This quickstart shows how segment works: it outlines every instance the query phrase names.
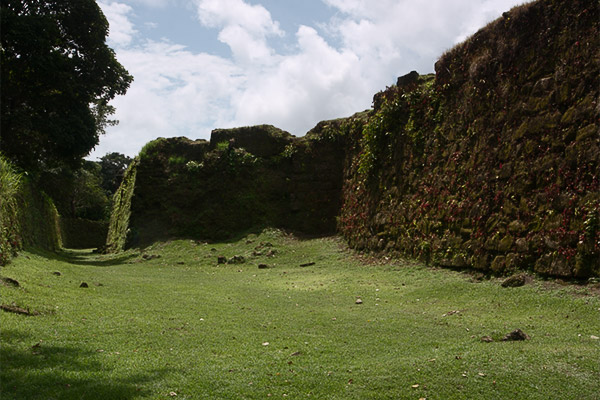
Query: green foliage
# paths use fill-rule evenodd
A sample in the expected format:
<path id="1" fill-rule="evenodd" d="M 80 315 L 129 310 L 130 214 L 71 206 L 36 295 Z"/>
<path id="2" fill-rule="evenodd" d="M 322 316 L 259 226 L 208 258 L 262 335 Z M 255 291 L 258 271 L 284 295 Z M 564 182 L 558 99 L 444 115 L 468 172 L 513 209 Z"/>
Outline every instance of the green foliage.
<path id="1" fill-rule="evenodd" d="M 421 83 L 415 88 L 407 91 L 403 88 L 392 87 L 380 94 L 381 102 L 377 104 L 375 112 L 368 120 L 363 129 L 361 140 L 361 153 L 359 157 L 358 172 L 362 175 L 376 180 L 378 170 L 396 149 L 394 145 L 399 146 L 409 145 L 417 155 L 423 151 L 424 138 L 429 127 L 425 125 L 426 121 L 425 116 L 435 112 L 433 105 L 436 96 L 433 87 L 433 76 L 420 77 Z"/>
<path id="2" fill-rule="evenodd" d="M 85 161 L 81 168 L 75 170 L 65 167 L 50 169 L 41 173 L 40 186 L 53 200 L 61 216 L 69 218 L 82 218 L 92 220 L 107 220 L 110 212 L 110 201 L 106 192 L 102 186 L 103 181 L 101 171 L 101 166 L 98 162 Z"/>
<path id="3" fill-rule="evenodd" d="M 0 15 L 2 30 L 0 51 L 2 91 L 0 104 L 2 149 L 6 156 L 17 165 L 29 171 L 54 167 L 65 163 L 72 167 L 77 166 L 82 158 L 96 145 L 105 125 L 113 123 L 107 117 L 114 111 L 107 103 L 118 94 L 124 94 L 133 79 L 116 59 L 114 52 L 105 43 L 108 32 L 108 22 L 95 0 L 7 0 L 1 2 Z"/>
<path id="4" fill-rule="evenodd" d="M 182 156 L 171 156 L 170 158 L 169 156 L 168 162 L 170 166 L 180 166 L 186 164 L 187 160 Z"/>
<path id="5" fill-rule="evenodd" d="M 3 275 L 20 281 L 22 288 L 2 287 L 2 302 L 42 313 L 36 318 L 2 312 L 0 387 L 3 399 L 265 399 L 269 398 L 312 399 L 513 399 L 517 400 L 590 399 L 597 397 L 600 351 L 598 344 L 600 300 L 593 286 L 560 285 L 534 278 L 526 287 L 502 288 L 498 279 L 475 281 L 471 275 L 436 269 L 401 260 L 384 263 L 365 262 L 335 238 L 298 240 L 276 231 L 267 231 L 230 242 L 206 244 L 185 240 L 158 243 L 143 249 L 106 257 L 75 250 L 57 254 L 27 253 L 2 270 Z M 521 342 L 502 342 L 502 337 L 518 327 L 532 338 Z M 246 264 L 217 264 L 217 256 L 229 257 L 244 255 Z M 480 341 L 483 336 L 491 336 L 493 344 Z M 316 264 L 303 268 L 298 266 L 310 261 Z M 271 268 L 258 269 L 257 264 L 266 264 Z M 358 296 L 364 303 L 354 304 Z M 84 281 L 89 288 L 78 287 Z"/>
<path id="6" fill-rule="evenodd" d="M 0 154 L 0 265 L 5 265 L 20 247 L 19 228 L 18 221 L 16 217 L 18 210 L 18 196 L 21 186 L 22 177 L 4 157 Z"/>
<path id="7" fill-rule="evenodd" d="M 74 190 L 72 194 L 72 207 L 74 211 L 74 217 L 98 221 L 101 220 L 108 220 L 110 209 L 110 201 L 106 193 L 102 187 L 101 166 L 97 163 L 87 161 L 83 168 L 76 172 Z"/>
<path id="8" fill-rule="evenodd" d="M 109 225 L 107 239 L 106 243 L 108 252 L 114 252 L 123 250 L 126 246 L 128 238 L 131 238 L 132 233 L 129 227 L 131 212 L 131 203 L 135 187 L 137 172 L 137 168 L 139 164 L 139 158 L 135 158 L 125 173 L 122 184 L 114 195 L 112 203 L 112 210 Z"/>
<path id="9" fill-rule="evenodd" d="M 18 195 L 19 203 L 18 215 L 19 233 L 24 249 L 35 249 L 56 250 L 60 248 L 62 244 L 59 222 L 59 214 L 51 198 L 42 191 L 37 184 L 30 180 L 25 180 Z"/>
<path id="10" fill-rule="evenodd" d="M 203 168 L 204 164 L 201 162 L 194 161 L 190 161 L 186 163 L 186 168 L 189 172 L 193 173 L 197 173 L 198 172 Z"/>
<path id="11" fill-rule="evenodd" d="M 138 157 L 142 160 L 155 158 L 158 152 L 163 146 L 167 145 L 167 139 L 163 138 L 159 138 L 145 144 L 141 150 Z"/>
<path id="12" fill-rule="evenodd" d="M 297 150 L 297 145 L 292 144 L 288 144 L 282 153 L 282 157 L 287 158 L 292 158 L 295 153 L 297 153 L 298 149 Z"/>
<path id="13" fill-rule="evenodd" d="M 117 191 L 122 181 L 125 171 L 132 161 L 131 158 L 123 154 L 116 152 L 111 152 L 100 158 L 101 173 L 102 181 L 101 187 L 111 196 Z"/>
<path id="14" fill-rule="evenodd" d="M 0 265 L 6 264 L 23 247 L 31 249 L 36 248 L 54 250 L 61 246 L 60 230 L 58 224 L 58 213 L 51 199 L 37 188 L 29 177 L 16 172 L 14 168 L 9 161 L 0 155 Z"/>
<path id="15" fill-rule="evenodd" d="M 22 175 L 16 172 L 13 166 L 0 154 L 0 211 L 3 215 L 7 215 L 15 210 L 16 206 L 16 197 L 21 184 Z"/>
<path id="16" fill-rule="evenodd" d="M 220 151 L 224 151 L 228 149 L 229 147 L 229 141 L 222 141 L 216 144 L 216 149 Z"/>

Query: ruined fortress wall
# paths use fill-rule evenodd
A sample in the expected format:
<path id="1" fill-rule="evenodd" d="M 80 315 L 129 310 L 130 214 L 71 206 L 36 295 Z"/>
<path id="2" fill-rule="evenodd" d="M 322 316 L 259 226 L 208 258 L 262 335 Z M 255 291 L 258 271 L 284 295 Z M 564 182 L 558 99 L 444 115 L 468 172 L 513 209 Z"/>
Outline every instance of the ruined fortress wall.
<path id="1" fill-rule="evenodd" d="M 600 209 L 599 59 L 598 2 L 545 0 L 515 8 L 442 56 L 437 63 L 435 77 L 404 77 L 394 86 L 376 95 L 374 112 L 364 129 L 354 135 L 355 148 L 346 171 L 339 229 L 353 247 L 417 257 L 437 265 L 460 268 L 468 267 L 501 273 L 524 269 L 555 276 L 582 277 L 600 274 Z"/>
<path id="2" fill-rule="evenodd" d="M 599 116 L 600 60 L 599 4 L 593 0 L 540 0 L 511 10 L 441 57 L 436 64 L 436 75 L 423 76 L 411 73 L 374 97 L 374 109 L 347 118 L 321 122 L 302 139 L 267 125 L 214 131 L 210 143 L 182 138 L 159 139 L 147 145 L 133 165 L 116 199 L 107 247 L 112 250 L 174 236 L 207 239 L 227 239 L 251 229 L 274 226 L 311 234 L 340 232 L 353 248 L 419 258 L 432 264 L 455 268 L 474 268 L 485 272 L 504 273 L 526 269 L 553 276 L 584 277 L 600 275 L 600 151 Z"/>

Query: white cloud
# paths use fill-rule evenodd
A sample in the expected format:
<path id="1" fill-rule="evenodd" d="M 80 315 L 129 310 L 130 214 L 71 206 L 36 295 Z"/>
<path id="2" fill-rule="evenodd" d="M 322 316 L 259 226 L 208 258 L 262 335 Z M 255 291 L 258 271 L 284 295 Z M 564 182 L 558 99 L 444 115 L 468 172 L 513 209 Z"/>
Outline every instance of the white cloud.
<path id="1" fill-rule="evenodd" d="M 154 8 L 163 8 L 170 5 L 174 5 L 173 4 L 175 0 L 124 0 L 131 3 L 132 3 Z"/>
<path id="2" fill-rule="evenodd" d="M 373 94 L 394 82 L 396 77 L 415 69 L 422 73 L 432 72 L 435 59 L 457 42 L 520 1 L 516 0 L 432 0 L 425 2 L 402 0 L 322 0 L 339 11 L 320 32 L 309 26 L 300 26 L 295 33 L 286 35 L 286 54 L 277 53 L 270 40 L 281 40 L 285 34 L 266 8 L 260 5 L 252 5 L 243 0 L 190 0 L 194 6 L 200 23 L 219 32 L 218 39 L 230 47 L 233 57 L 229 58 L 193 52 L 175 43 L 131 40 L 137 34 L 131 21 L 132 7 L 119 3 L 100 3 L 111 24 L 111 42 L 116 44 L 117 58 L 136 78 L 127 95 L 114 100 L 120 125 L 110 128 L 93 155 L 100 156 L 112 150 L 135 155 L 146 142 L 157 137 L 184 136 L 208 139 L 211 129 L 266 123 L 275 125 L 296 135 L 302 135 L 320 120 L 347 116 L 370 107 Z"/>
<path id="3" fill-rule="evenodd" d="M 128 4 L 114 2 L 108 3 L 101 1 L 98 3 L 110 24 L 110 28 L 108 41 L 109 45 L 116 47 L 126 46 L 132 42 L 133 36 L 137 33 L 132 22 L 130 21 L 129 16 L 133 10 Z"/>
<path id="4" fill-rule="evenodd" d="M 272 54 L 272 50 L 267 44 L 267 36 L 283 36 L 284 32 L 280 28 L 278 23 L 272 20 L 271 15 L 262 5 L 251 5 L 241 0 L 196 0 L 198 16 L 201 23 L 206 26 L 220 29 L 219 40 L 230 47 L 235 58 L 241 62 L 257 62 Z"/>
<path id="5" fill-rule="evenodd" d="M 212 127 L 231 119 L 229 101 L 241 79 L 237 67 L 227 60 L 206 54 L 193 54 L 181 46 L 166 42 L 149 42 L 141 46 L 118 50 L 117 55 L 119 60 L 135 78 L 126 96 L 119 97 L 112 102 L 117 111 L 114 117 L 120 121 L 119 125 L 108 130 L 93 155 L 99 156 L 111 151 L 117 151 L 132 155 L 137 153 L 146 142 L 158 137 L 184 136 L 193 137 L 207 137 Z"/>
<path id="6" fill-rule="evenodd" d="M 255 124 L 269 122 L 300 136 L 322 119 L 347 114 L 349 109 L 359 111 L 360 102 L 355 101 L 357 97 L 369 96 L 363 86 L 363 93 L 356 96 L 357 92 L 361 90 L 361 80 L 354 68 L 359 60 L 351 52 L 340 52 L 328 45 L 313 28 L 301 26 L 296 35 L 298 46 L 297 53 L 287 57 L 277 56 L 278 61 L 269 69 L 250 72 L 243 92 L 232 99 L 236 111 L 234 123 L 240 125 Z"/>

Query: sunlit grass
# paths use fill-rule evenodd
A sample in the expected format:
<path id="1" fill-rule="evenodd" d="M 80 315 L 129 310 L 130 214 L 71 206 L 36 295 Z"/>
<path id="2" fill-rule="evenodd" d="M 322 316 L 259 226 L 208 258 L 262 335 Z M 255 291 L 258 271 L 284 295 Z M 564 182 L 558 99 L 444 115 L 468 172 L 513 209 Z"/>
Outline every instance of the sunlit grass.
<path id="1" fill-rule="evenodd" d="M 400 261 L 379 265 L 365 263 L 344 249 L 337 239 L 296 240 L 273 231 L 232 243 L 206 244 L 184 240 L 157 244 L 141 252 L 131 252 L 112 257 L 71 252 L 55 258 L 48 254 L 25 253 L 0 271 L 0 275 L 18 280 L 21 287 L 1 287 L 2 302 L 41 312 L 40 317 L 1 313 L 1 399 L 124 399 L 149 398 L 210 399 L 308 398 L 327 399 L 596 399 L 600 386 L 600 341 L 591 337 L 600 335 L 600 298 L 584 288 L 546 289 L 540 280 L 521 288 L 501 288 L 498 280 L 475 282 L 466 274 L 443 270 L 435 270 L 410 262 Z M 501 342 L 502 336 L 518 327 L 531 336 L 531 341 Z M 244 255 L 245 264 L 217 264 L 217 256 Z M 494 343 L 480 342 L 481 336 L 494 337 Z M 141 255 L 161 255 L 146 261 Z M 270 249 L 276 253 L 272 258 L 265 255 Z M 298 265 L 310 262 L 316 263 L 306 268 Z M 262 262 L 270 268 L 257 269 Z M 78 287 L 84 281 L 89 288 Z"/>

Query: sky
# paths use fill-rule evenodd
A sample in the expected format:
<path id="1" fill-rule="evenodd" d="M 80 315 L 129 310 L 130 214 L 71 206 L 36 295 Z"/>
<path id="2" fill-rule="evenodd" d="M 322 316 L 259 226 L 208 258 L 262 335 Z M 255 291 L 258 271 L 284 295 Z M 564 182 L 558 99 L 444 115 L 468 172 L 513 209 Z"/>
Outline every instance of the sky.
<path id="1" fill-rule="evenodd" d="M 320 121 L 348 116 L 371 107 L 373 95 L 396 82 L 397 77 L 415 70 L 422 74 L 433 72 L 435 62 L 443 53 L 516 5 L 522 4 L 524 0 L 97 0 L 110 25 L 108 45 L 114 49 L 118 60 L 135 78 L 126 95 L 114 99 L 116 126 L 108 127 L 88 159 L 96 160 L 111 151 L 135 156 L 146 143 L 158 137 L 186 136 L 191 139 L 209 139 L 212 129 L 264 124 L 271 124 L 301 137 Z"/>

